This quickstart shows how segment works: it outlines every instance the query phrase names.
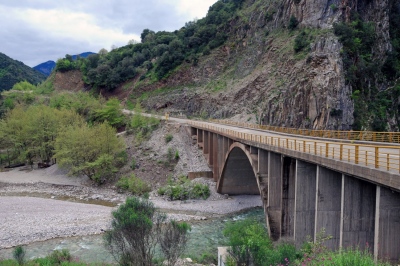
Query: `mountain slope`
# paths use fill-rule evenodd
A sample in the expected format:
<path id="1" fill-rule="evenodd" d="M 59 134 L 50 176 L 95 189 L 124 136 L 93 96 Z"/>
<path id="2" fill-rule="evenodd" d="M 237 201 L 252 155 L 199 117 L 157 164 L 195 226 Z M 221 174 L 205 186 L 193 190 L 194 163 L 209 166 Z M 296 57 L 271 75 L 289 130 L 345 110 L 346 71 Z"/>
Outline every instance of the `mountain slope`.
<path id="1" fill-rule="evenodd" d="M 0 91 L 5 90 L 9 90 L 18 82 L 25 80 L 33 84 L 38 84 L 46 78 L 43 74 L 33 69 L 19 61 L 14 60 L 2 53 L 0 53 Z"/>
<path id="2" fill-rule="evenodd" d="M 55 68 L 56 64 L 57 63 L 49 59 L 49 61 L 42 63 L 32 68 L 40 72 L 47 77 L 51 74 L 52 70 Z"/>
<path id="3" fill-rule="evenodd" d="M 142 34 L 142 43 L 123 47 L 74 65 L 82 68 L 83 78 L 88 85 L 102 89 L 103 95 L 116 96 L 128 102 L 134 102 L 138 99 L 149 109 L 155 109 L 161 112 L 169 111 L 204 117 L 223 118 L 238 117 L 272 125 L 300 128 L 358 130 L 398 130 L 400 122 L 399 96 L 400 90 L 400 65 L 399 52 L 400 34 L 396 25 L 400 25 L 399 2 L 392 0 L 350 0 L 344 1 L 322 0 L 283 0 L 247 0 L 243 1 L 225 0 L 214 4 L 204 19 L 188 23 L 182 28 L 174 32 L 154 32 L 145 29 Z"/>

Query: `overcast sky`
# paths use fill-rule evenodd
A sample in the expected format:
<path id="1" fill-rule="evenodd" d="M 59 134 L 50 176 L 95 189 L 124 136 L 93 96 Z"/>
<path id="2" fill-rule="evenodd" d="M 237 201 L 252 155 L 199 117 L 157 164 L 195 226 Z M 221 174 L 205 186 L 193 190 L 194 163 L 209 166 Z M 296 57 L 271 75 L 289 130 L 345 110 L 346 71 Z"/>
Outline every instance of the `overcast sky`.
<path id="1" fill-rule="evenodd" d="M 110 49 L 112 45 L 121 46 L 126 45 L 128 41 L 134 39 L 140 42 L 140 33 L 146 28 L 156 31 L 173 31 L 181 28 L 187 22 L 197 18 L 205 17 L 209 7 L 218 0 L 0 0 L 0 52 L 12 58 L 20 61 L 32 67 L 49 60 L 56 60 L 63 57 L 67 54 L 77 54 L 88 51 L 97 52 L 102 48 Z"/>

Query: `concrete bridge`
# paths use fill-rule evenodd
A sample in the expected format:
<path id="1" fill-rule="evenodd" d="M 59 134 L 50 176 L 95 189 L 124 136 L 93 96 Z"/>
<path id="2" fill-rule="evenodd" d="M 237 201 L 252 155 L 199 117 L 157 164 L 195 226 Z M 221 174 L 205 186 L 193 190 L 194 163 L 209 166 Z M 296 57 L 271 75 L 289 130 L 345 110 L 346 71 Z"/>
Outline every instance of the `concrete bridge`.
<path id="1" fill-rule="evenodd" d="M 217 192 L 229 194 L 260 194 L 263 200 L 269 234 L 273 240 L 284 239 L 292 239 L 298 247 L 307 240 L 307 236 L 316 239 L 318 233 L 324 228 L 327 234 L 333 237 L 324 244 L 333 250 L 349 247 L 358 247 L 372 252 L 376 258 L 399 262 L 400 256 L 400 147 L 374 143 L 369 145 L 365 143 L 338 141 L 276 133 L 213 123 L 188 121 L 191 134 L 203 152 L 213 173 L 213 177 L 217 184 Z"/>

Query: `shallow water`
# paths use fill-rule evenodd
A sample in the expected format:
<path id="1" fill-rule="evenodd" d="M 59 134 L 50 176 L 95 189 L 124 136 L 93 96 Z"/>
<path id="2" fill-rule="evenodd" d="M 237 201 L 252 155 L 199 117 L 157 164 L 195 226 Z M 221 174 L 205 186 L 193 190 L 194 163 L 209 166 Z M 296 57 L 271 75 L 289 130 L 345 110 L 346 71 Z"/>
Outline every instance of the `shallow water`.
<path id="1" fill-rule="evenodd" d="M 218 246 L 224 245 L 225 239 L 222 232 L 227 222 L 248 218 L 253 218 L 265 223 L 263 208 L 256 208 L 238 214 L 225 216 L 218 218 L 214 218 L 210 220 L 191 222 L 192 228 L 186 250 L 185 255 L 189 257 L 200 257 L 203 253 L 216 254 Z M 110 253 L 104 248 L 102 235 L 93 235 L 89 236 L 66 238 L 54 239 L 41 242 L 36 242 L 25 246 L 27 252 L 26 257 L 30 259 L 38 257 L 44 257 L 55 250 L 68 249 L 73 257 L 77 258 L 81 261 L 88 262 L 100 262 L 111 263 L 115 262 Z M 12 258 L 12 249 L 4 249 L 0 251 L 0 258 Z"/>

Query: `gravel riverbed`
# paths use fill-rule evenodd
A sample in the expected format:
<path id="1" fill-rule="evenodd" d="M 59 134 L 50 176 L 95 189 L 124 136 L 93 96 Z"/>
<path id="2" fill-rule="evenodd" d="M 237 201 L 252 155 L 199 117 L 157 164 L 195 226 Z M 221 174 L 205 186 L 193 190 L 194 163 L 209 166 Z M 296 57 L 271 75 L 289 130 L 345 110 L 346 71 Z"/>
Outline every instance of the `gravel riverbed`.
<path id="1" fill-rule="evenodd" d="M 118 193 L 115 189 L 89 186 L 86 184 L 87 180 L 68 176 L 55 165 L 47 169 L 38 169 L 32 170 L 21 168 L 5 172 L 0 172 L 0 249 L 54 238 L 96 234 L 102 233 L 110 227 L 111 215 L 112 211 L 130 195 Z M 169 201 L 152 192 L 150 199 L 157 207 L 168 213 L 169 217 L 178 220 L 204 220 L 213 217 L 238 212 L 250 208 L 262 206 L 260 196 L 240 196 L 230 197 L 216 193 L 215 184 L 212 180 L 204 179 L 199 179 L 195 181 L 208 184 L 211 190 L 211 197 L 205 200 Z"/>

